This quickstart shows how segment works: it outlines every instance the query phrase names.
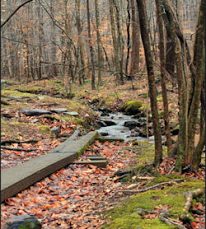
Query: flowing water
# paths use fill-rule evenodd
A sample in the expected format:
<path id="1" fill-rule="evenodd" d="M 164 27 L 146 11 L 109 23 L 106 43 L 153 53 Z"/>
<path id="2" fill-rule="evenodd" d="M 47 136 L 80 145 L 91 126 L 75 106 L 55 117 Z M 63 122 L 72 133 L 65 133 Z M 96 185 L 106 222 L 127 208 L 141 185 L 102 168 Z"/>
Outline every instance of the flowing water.
<path id="1" fill-rule="evenodd" d="M 114 122 L 114 124 L 109 126 L 101 127 L 98 131 L 101 136 L 106 139 L 121 139 L 125 141 L 138 140 L 145 140 L 148 138 L 138 137 L 134 137 L 132 136 L 132 132 L 129 128 L 124 126 L 124 123 L 128 121 L 136 121 L 138 120 L 131 117 L 133 116 L 126 115 L 120 112 L 116 112 L 118 113 L 111 113 L 106 116 L 102 116 L 100 112 L 100 116 L 99 120 L 103 122 Z"/>

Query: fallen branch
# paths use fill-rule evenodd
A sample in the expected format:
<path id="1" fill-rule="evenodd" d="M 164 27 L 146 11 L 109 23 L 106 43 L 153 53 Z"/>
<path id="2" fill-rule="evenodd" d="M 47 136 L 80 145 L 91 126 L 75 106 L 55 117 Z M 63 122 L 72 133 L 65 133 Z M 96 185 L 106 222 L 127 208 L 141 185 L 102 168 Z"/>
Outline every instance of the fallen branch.
<path id="1" fill-rule="evenodd" d="M 148 187 L 138 190 L 121 190 L 123 193 L 128 194 L 135 194 L 145 192 L 151 190 L 152 190 L 166 186 L 173 185 L 171 184 L 179 183 L 184 181 L 184 179 L 174 179 L 174 180 L 166 182 L 164 182 Z"/>
<path id="2" fill-rule="evenodd" d="M 168 225 L 175 225 L 176 228 L 181 229 L 186 229 L 186 228 L 185 226 L 180 224 L 180 222 L 178 222 L 175 220 L 168 217 L 168 213 L 166 212 L 162 213 L 160 213 L 159 217 L 160 221 L 161 221 L 167 224 Z"/>
<path id="3" fill-rule="evenodd" d="M 204 194 L 204 189 L 199 189 L 186 193 L 186 202 L 184 208 L 184 212 L 188 212 L 190 209 L 192 205 L 192 201 L 194 197 L 195 198 L 199 196 Z"/>
<path id="4" fill-rule="evenodd" d="M 17 143 L 17 144 L 28 143 L 36 143 L 39 141 L 37 140 L 27 140 L 23 141 L 15 140 L 2 140 L 0 144 L 3 145 Z"/>
<path id="5" fill-rule="evenodd" d="M 1 149 L 9 150 L 16 151 L 23 151 L 28 152 L 35 151 L 38 149 L 30 149 L 18 148 L 14 148 L 5 146 L 1 146 Z"/>

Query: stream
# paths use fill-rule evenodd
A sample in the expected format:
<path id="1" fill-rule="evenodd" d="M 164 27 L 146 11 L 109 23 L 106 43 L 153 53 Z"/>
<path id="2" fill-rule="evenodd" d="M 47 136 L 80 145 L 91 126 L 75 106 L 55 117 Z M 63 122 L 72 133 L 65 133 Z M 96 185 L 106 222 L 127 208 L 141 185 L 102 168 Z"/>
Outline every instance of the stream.
<path id="1" fill-rule="evenodd" d="M 121 139 L 125 141 L 140 140 L 138 141 L 145 140 L 154 141 L 154 137 L 152 136 L 149 137 L 149 138 L 137 136 L 139 134 L 133 134 L 135 133 L 134 130 L 136 128 L 130 128 L 126 126 L 125 127 L 125 123 L 130 123 L 131 125 L 134 121 L 134 125 L 136 123 L 138 123 L 138 119 L 134 118 L 133 117 L 133 116 L 123 114 L 122 112 L 112 113 L 110 113 L 106 115 L 103 115 L 100 111 L 100 115 L 99 122 L 101 126 L 97 131 L 100 134 L 102 138 L 107 139 Z"/>

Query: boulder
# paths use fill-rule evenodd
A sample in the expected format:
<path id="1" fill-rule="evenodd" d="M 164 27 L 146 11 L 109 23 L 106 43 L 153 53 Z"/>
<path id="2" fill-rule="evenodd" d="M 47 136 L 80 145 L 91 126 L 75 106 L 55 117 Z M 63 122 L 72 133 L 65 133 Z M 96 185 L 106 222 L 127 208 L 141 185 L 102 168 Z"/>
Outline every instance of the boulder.
<path id="1" fill-rule="evenodd" d="M 38 116 L 48 114 L 52 114 L 50 111 L 42 109 L 21 109 L 23 110 L 19 111 L 27 116 Z"/>
<path id="2" fill-rule="evenodd" d="M 41 224 L 37 218 L 35 216 L 31 215 L 21 215 L 19 216 L 15 216 L 8 220 L 8 223 L 7 221 L 5 229 L 21 229 L 19 228 L 26 229 L 40 229 L 42 228 Z"/>
<path id="3" fill-rule="evenodd" d="M 133 101 L 128 101 L 122 106 L 121 110 L 127 114 L 129 115 L 133 115 L 137 114 L 141 112 L 140 108 L 141 108 L 143 104 L 141 101 L 133 100 L 135 101 L 131 100 Z"/>
<path id="4" fill-rule="evenodd" d="M 130 130 L 135 128 L 136 127 L 141 127 L 141 124 L 139 122 L 133 121 L 126 121 L 124 124 L 124 126 L 129 128 Z"/>

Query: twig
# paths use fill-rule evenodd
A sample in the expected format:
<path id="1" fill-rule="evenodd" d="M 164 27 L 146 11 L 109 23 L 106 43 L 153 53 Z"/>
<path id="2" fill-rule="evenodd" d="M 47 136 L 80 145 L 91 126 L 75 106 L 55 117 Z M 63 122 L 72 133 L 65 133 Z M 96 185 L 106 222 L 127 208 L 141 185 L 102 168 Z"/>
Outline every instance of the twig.
<path id="1" fill-rule="evenodd" d="M 23 141 L 13 140 L 2 140 L 0 144 L 3 145 L 16 143 L 20 144 L 25 143 L 36 143 L 39 141 L 37 140 L 27 140 Z"/>
<path id="2" fill-rule="evenodd" d="M 29 149 L 19 148 L 15 148 L 3 146 L 1 146 L 1 149 L 9 150 L 16 151 L 23 151 L 28 152 L 35 151 L 38 149 Z"/>
<path id="3" fill-rule="evenodd" d="M 145 192 L 149 190 L 153 190 L 157 188 L 160 188 L 164 186 L 171 185 L 177 183 L 183 182 L 185 180 L 183 179 L 174 179 L 174 180 L 166 182 L 164 182 L 148 187 L 138 190 L 120 190 L 126 194 L 135 194 Z"/>

